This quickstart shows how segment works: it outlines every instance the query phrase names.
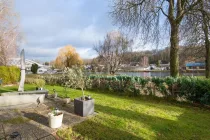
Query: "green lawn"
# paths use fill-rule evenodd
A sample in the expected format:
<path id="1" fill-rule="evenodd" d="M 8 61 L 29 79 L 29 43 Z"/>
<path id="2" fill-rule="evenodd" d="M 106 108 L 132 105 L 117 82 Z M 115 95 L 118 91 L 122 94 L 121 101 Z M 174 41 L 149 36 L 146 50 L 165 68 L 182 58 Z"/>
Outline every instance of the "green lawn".
<path id="1" fill-rule="evenodd" d="M 121 139 L 129 140 L 132 139 L 157 139 L 164 140 L 162 139 L 177 140 L 194 139 L 198 140 L 200 139 L 205 140 L 210 140 L 210 110 L 202 109 L 185 104 L 178 103 L 166 101 L 162 99 L 155 99 L 151 97 L 146 97 L 146 96 L 135 98 L 119 96 L 108 93 L 104 93 L 91 91 L 85 91 L 86 95 L 91 95 L 95 100 L 95 110 L 97 113 L 97 115 L 88 119 L 88 120 L 82 123 L 76 125 L 71 128 L 64 130 L 59 130 L 57 134 L 64 139 L 114 139 L 112 140 Z M 67 95 L 71 98 L 78 97 L 82 95 L 81 91 L 77 90 L 69 90 Z M 65 96 L 63 87 L 55 86 L 56 90 L 61 97 Z M 10 87 L 4 88 L 0 87 L 0 92 L 4 91 L 8 91 L 17 90 L 17 87 Z M 34 89 L 35 87 L 31 85 L 26 85 L 26 90 Z M 52 93 L 53 86 L 46 86 L 46 88 Z"/>

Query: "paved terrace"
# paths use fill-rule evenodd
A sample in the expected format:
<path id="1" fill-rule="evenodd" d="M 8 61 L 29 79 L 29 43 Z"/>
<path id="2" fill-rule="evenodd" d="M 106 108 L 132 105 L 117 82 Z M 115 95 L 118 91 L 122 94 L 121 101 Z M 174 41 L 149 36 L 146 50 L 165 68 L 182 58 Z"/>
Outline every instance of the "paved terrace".
<path id="1" fill-rule="evenodd" d="M 60 128 L 59 129 L 66 128 L 75 124 L 79 123 L 83 121 L 88 118 L 78 116 L 74 114 L 73 102 L 67 105 L 64 104 L 61 99 L 57 98 L 55 99 L 45 99 L 45 103 L 38 106 L 37 107 L 34 103 L 26 107 L 19 107 L 16 109 L 0 109 L 0 140 L 7 140 L 11 139 L 10 136 L 13 132 L 18 132 L 21 136 L 22 137 L 18 136 L 15 140 L 20 140 L 18 139 L 26 140 L 24 139 L 31 140 L 49 140 L 58 139 L 57 135 L 56 137 L 56 132 L 58 129 L 53 129 L 49 127 L 47 114 L 51 111 L 53 107 L 57 107 L 64 112 L 64 115 L 62 127 Z"/>

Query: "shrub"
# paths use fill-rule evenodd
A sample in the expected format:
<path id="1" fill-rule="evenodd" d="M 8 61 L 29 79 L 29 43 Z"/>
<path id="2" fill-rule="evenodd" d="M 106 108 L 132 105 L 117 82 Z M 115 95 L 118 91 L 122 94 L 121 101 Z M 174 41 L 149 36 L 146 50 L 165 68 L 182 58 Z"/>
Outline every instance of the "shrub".
<path id="1" fill-rule="evenodd" d="M 0 78 L 3 79 L 3 84 L 13 84 L 17 83 L 20 79 L 20 69 L 14 66 L 0 66 Z"/>
<path id="2" fill-rule="evenodd" d="M 34 83 L 36 86 L 37 87 L 41 87 L 39 88 L 44 87 L 45 83 L 45 80 L 41 79 L 36 79 L 35 78 Z"/>
<path id="3" fill-rule="evenodd" d="M 210 102 L 210 80 L 208 79 L 199 79 L 195 77 L 182 77 L 184 78 L 180 78 L 178 82 L 180 92 L 179 96 L 182 97 L 183 97 L 190 101 L 197 102 L 195 103 L 208 104 L 209 106 Z"/>
<path id="4" fill-rule="evenodd" d="M 35 83 L 35 79 L 33 78 L 26 78 L 25 81 L 26 84 L 34 84 Z"/>
<path id="5" fill-rule="evenodd" d="M 38 65 L 34 63 L 34 65 L 33 63 L 31 67 L 31 71 L 33 74 L 37 74 L 38 66 Z"/>
<path id="6" fill-rule="evenodd" d="M 84 73 L 81 68 L 77 67 L 78 66 L 74 66 L 71 68 L 66 68 L 65 67 L 64 72 L 62 76 L 63 76 L 62 80 L 63 78 L 63 85 L 66 87 L 75 88 L 79 88 L 81 89 L 83 94 L 83 99 L 84 97 L 84 93 L 85 83 L 86 77 Z"/>

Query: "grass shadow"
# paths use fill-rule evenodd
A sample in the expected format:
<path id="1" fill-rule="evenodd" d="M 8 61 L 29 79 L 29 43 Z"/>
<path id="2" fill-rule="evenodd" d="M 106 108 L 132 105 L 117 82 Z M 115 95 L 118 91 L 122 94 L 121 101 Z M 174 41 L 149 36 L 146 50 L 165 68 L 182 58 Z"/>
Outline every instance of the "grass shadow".
<path id="1" fill-rule="evenodd" d="M 81 135 L 86 138 L 87 137 L 89 139 L 97 139 L 104 140 L 111 139 L 115 140 L 119 139 L 132 140 L 139 140 L 143 138 L 139 137 L 132 133 L 118 129 L 106 126 L 102 124 L 94 122 L 95 121 L 88 120 L 84 122 L 73 127 L 73 131 Z"/>
<path id="2" fill-rule="evenodd" d="M 138 129 L 141 131 L 141 127 L 144 127 L 149 130 L 149 132 L 153 133 L 154 132 L 156 136 L 156 139 L 193 139 L 210 138 L 210 117 L 208 117 L 209 112 L 208 110 L 204 110 L 200 111 L 197 115 L 194 111 L 185 110 L 180 114 L 173 118 L 173 114 L 168 114 L 168 116 L 172 116 L 171 118 L 167 118 L 164 114 L 155 114 L 155 112 L 136 112 L 131 110 L 127 110 L 115 108 L 107 106 L 96 104 L 96 110 L 103 113 L 100 119 L 106 120 L 111 125 L 115 122 L 122 125 L 127 123 L 136 124 L 132 126 L 133 128 Z M 136 131 L 137 134 L 140 131 Z M 113 115 L 117 117 L 112 117 Z"/>
<path id="3" fill-rule="evenodd" d="M 0 94 L 6 92 L 10 92 L 10 90 L 8 90 L 0 88 Z"/>
<path id="4" fill-rule="evenodd" d="M 158 122 L 166 122 L 167 120 L 167 124 L 169 122 L 175 122 L 172 120 L 161 117 L 157 116 L 154 111 L 153 115 L 150 115 L 149 112 L 142 113 L 133 111 L 131 110 L 125 110 L 117 108 L 109 107 L 110 106 L 105 106 L 97 104 L 96 105 L 95 104 L 96 108 L 96 109 L 99 113 L 102 112 L 109 115 L 113 115 L 120 118 L 132 120 L 139 122 L 141 121 L 144 122 L 149 122 L 150 124 L 151 120 L 154 120 Z"/>
<path id="5" fill-rule="evenodd" d="M 19 90 L 17 88 L 17 87 L 12 86 L 10 87 L 0 87 L 0 94 L 6 92 L 11 92 Z"/>

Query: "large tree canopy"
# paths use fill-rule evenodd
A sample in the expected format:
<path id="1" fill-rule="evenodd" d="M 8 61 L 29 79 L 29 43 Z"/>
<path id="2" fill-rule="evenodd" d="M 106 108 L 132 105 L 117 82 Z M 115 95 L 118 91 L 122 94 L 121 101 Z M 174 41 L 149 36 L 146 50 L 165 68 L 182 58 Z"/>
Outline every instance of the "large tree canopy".
<path id="1" fill-rule="evenodd" d="M 55 67 L 57 68 L 72 67 L 74 65 L 82 65 L 83 63 L 83 62 L 79 55 L 76 51 L 75 48 L 69 45 L 67 46 L 66 46 L 60 49 L 57 57 L 55 61 Z"/>
<path id="2" fill-rule="evenodd" d="M 113 0 L 113 9 L 111 15 L 116 23 L 120 24 L 120 26 L 129 29 L 134 32 L 139 33 L 139 34 L 145 42 L 154 42 L 158 44 L 161 35 L 160 30 L 160 25 L 164 25 L 168 24 L 170 28 L 169 37 L 170 35 L 170 70 L 171 76 L 176 77 L 179 75 L 179 59 L 178 55 L 179 51 L 179 40 L 180 24 L 182 23 L 184 16 L 188 15 L 191 11 L 192 13 L 194 9 L 202 0 Z M 160 22 L 165 21 L 166 22 Z"/>
<path id="3" fill-rule="evenodd" d="M 18 43 L 20 40 L 20 35 L 19 28 L 18 24 L 17 15 L 14 11 L 13 3 L 13 0 L 0 0 L 0 65 L 7 65 L 9 58 L 14 57 L 15 57 L 18 49 Z"/>

